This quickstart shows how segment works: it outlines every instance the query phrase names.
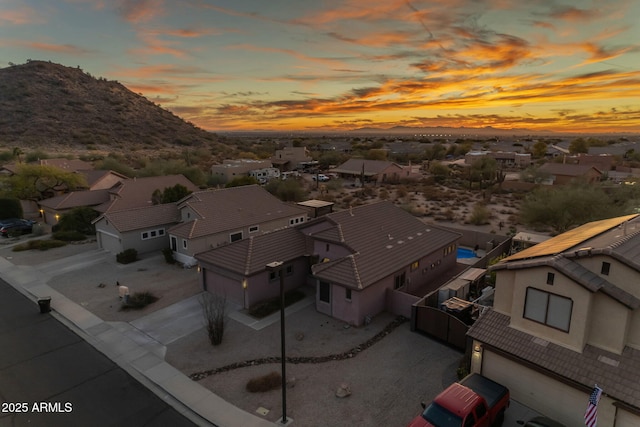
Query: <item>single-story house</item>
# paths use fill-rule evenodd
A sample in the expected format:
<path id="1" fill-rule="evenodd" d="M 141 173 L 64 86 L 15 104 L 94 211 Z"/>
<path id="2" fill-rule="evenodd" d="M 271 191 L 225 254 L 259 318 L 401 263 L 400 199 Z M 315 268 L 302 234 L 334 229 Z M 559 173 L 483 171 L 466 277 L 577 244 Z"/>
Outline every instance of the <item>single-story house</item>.
<path id="1" fill-rule="evenodd" d="M 583 180 L 590 183 L 600 182 L 602 176 L 602 172 L 594 166 L 576 164 L 554 163 L 546 163 L 538 168 L 538 171 L 550 175 L 548 182 L 551 185 L 563 185 L 575 180 Z"/>
<path id="2" fill-rule="evenodd" d="M 42 219 L 45 224 L 53 225 L 57 224 L 61 216 L 75 208 L 82 207 L 88 207 L 95 208 L 109 201 L 110 198 L 108 189 L 94 190 L 74 191 L 58 196 L 42 200 L 38 202 L 39 210 Z"/>
<path id="3" fill-rule="evenodd" d="M 340 177 L 350 179 L 364 179 L 365 182 L 374 182 L 378 183 L 395 182 L 401 179 L 412 179 L 419 178 L 420 174 L 412 174 L 411 168 L 402 166 L 396 163 L 388 161 L 360 159 L 356 158 L 352 158 L 339 166 L 329 171 L 333 173 L 337 173 Z"/>

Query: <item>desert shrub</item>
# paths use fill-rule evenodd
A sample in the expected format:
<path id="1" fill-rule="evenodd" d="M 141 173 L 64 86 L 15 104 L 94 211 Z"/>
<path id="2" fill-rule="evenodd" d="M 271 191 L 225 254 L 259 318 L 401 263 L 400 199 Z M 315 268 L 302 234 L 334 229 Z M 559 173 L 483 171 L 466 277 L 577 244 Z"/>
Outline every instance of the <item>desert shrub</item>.
<path id="1" fill-rule="evenodd" d="M 77 231 L 71 230 L 60 230 L 62 231 L 57 231 L 52 234 L 52 238 L 56 240 L 67 241 L 80 241 L 85 239 L 87 237 L 82 233 Z"/>
<path id="2" fill-rule="evenodd" d="M 91 222 L 99 216 L 99 213 L 95 210 L 89 207 L 78 207 L 62 215 L 54 230 L 75 231 L 87 235 L 91 235 L 95 234 L 95 225 Z"/>
<path id="3" fill-rule="evenodd" d="M 141 309 L 157 301 L 159 299 L 154 294 L 148 291 L 143 291 L 141 292 L 137 292 L 130 296 L 128 302 L 121 308 L 125 310 L 130 309 Z"/>
<path id="4" fill-rule="evenodd" d="M 268 374 L 249 380 L 246 386 L 246 390 L 252 393 L 265 392 L 277 389 L 281 387 L 282 377 L 277 371 L 273 371 Z"/>
<path id="5" fill-rule="evenodd" d="M 137 261 L 137 250 L 133 248 L 131 248 L 119 253 L 116 255 L 116 259 L 118 263 L 126 264 L 131 263 Z"/>
<path id="6" fill-rule="evenodd" d="M 176 262 L 173 252 L 170 248 L 164 248 L 162 251 L 163 254 L 165 259 L 166 263 L 171 264 L 175 264 Z"/>
<path id="7" fill-rule="evenodd" d="M 23 244 L 16 245 L 11 249 L 15 252 L 29 250 L 40 250 L 42 251 L 63 246 L 65 246 L 66 242 L 58 240 L 52 240 L 47 239 L 43 240 L 31 240 Z"/>
<path id="8" fill-rule="evenodd" d="M 226 297 L 221 295 L 204 293 L 201 297 L 199 301 L 202 309 L 209 340 L 213 346 L 221 345 L 225 327 L 226 307 Z"/>
<path id="9" fill-rule="evenodd" d="M 487 224 L 491 215 L 490 211 L 484 204 L 480 203 L 476 203 L 473 208 L 471 215 L 469 219 L 470 222 L 475 225 L 480 225 Z"/>

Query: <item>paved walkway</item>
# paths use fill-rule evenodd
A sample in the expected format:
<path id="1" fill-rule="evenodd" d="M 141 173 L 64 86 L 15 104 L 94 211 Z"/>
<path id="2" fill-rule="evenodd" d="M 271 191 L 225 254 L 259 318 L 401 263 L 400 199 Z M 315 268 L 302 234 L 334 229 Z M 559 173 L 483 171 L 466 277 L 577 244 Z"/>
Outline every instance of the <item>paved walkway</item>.
<path id="1" fill-rule="evenodd" d="M 164 361 L 165 345 L 196 328 L 196 316 L 189 314 L 182 317 L 183 325 L 176 313 L 190 311 L 198 301 L 191 298 L 179 304 L 160 310 L 159 314 L 153 313 L 130 324 L 125 322 L 106 322 L 47 285 L 48 279 L 54 275 L 80 268 L 86 268 L 93 262 L 100 259 L 99 253 L 91 251 L 72 262 L 66 261 L 55 261 L 37 266 L 25 266 L 13 265 L 8 259 L 0 257 L 0 277 L 34 302 L 34 311 L 39 310 L 35 302 L 38 298 L 51 297 L 51 314 L 129 373 L 188 418 L 199 425 L 217 425 L 227 427 L 273 427 L 272 423 L 240 409 L 220 398 Z M 196 313 L 202 312 L 197 308 Z"/>

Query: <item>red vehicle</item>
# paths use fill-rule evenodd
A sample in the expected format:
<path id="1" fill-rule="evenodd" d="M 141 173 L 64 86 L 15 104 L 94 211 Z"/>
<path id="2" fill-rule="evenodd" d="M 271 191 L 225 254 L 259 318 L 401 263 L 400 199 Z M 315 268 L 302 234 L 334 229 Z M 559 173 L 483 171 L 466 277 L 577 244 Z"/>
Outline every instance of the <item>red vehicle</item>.
<path id="1" fill-rule="evenodd" d="M 458 383 L 454 383 L 438 395 L 428 407 L 423 403 L 424 412 L 413 420 L 408 427 L 481 427 L 500 426 L 504 419 L 504 414 L 510 403 L 510 394 L 507 388 L 489 379 L 478 374 L 471 374 Z"/>

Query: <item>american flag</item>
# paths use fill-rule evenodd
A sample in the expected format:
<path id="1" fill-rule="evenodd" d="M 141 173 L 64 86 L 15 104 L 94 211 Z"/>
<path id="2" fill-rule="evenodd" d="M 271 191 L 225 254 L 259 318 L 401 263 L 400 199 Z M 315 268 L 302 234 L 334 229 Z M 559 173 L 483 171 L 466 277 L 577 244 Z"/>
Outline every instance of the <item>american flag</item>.
<path id="1" fill-rule="evenodd" d="M 597 406 L 600 399 L 603 390 L 596 385 L 591 393 L 589 398 L 589 402 L 584 416 L 586 427 L 596 427 L 597 423 Z"/>

